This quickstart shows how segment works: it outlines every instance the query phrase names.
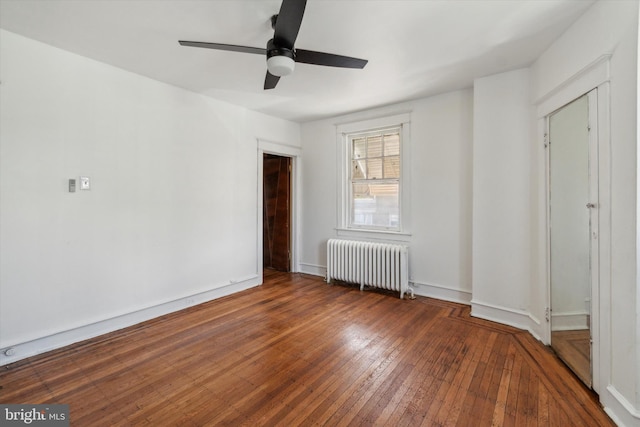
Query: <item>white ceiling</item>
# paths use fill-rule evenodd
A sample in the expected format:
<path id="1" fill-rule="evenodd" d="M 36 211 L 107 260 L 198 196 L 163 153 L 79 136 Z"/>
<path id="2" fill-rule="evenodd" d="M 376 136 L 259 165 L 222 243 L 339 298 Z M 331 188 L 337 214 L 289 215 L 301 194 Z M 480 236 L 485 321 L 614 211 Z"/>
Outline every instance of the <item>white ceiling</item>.
<path id="1" fill-rule="evenodd" d="M 275 90 L 263 91 L 266 58 L 257 55 L 178 46 L 178 39 L 264 47 L 272 35 L 270 17 L 279 11 L 280 0 L 0 0 L 0 28 L 167 83 L 268 114 L 296 121 L 305 121 L 431 95 L 470 86 L 475 78 L 529 65 L 594 2 L 587 0 L 309 0 L 295 47 L 364 58 L 370 61 L 363 70 L 343 69 L 297 64 L 293 75 L 282 78 Z"/>

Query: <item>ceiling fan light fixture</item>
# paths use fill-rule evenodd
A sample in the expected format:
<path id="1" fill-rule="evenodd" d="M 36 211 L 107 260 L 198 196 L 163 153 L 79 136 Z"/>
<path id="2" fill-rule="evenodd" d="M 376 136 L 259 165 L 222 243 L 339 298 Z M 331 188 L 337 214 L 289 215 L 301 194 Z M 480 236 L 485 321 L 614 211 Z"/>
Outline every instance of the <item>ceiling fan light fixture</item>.
<path id="1" fill-rule="evenodd" d="M 267 69 L 272 75 L 280 77 L 290 75 L 294 70 L 295 66 L 295 62 L 293 58 L 285 55 L 278 55 L 274 56 L 270 56 L 267 60 Z"/>
<path id="2" fill-rule="evenodd" d="M 185 46 L 264 55 L 266 52 L 267 70 L 264 83 L 264 90 L 275 89 L 280 77 L 290 75 L 294 70 L 296 62 L 315 65 L 344 68 L 362 68 L 367 64 L 367 60 L 317 51 L 293 48 L 302 22 L 307 0 L 282 0 L 279 13 L 272 16 L 271 21 L 275 36 L 267 42 L 266 48 L 259 48 L 248 46 L 192 41 L 179 41 L 180 45 Z"/>

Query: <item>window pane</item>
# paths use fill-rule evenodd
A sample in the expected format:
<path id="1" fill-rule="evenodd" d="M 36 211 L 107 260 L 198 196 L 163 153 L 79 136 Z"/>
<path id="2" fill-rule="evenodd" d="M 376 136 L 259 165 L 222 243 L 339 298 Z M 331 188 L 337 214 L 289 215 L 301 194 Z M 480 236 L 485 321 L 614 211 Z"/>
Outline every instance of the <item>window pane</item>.
<path id="1" fill-rule="evenodd" d="M 400 178 L 400 156 L 394 156 L 392 157 L 384 157 L 384 178 Z"/>
<path id="2" fill-rule="evenodd" d="M 347 139 L 350 143 L 350 177 L 351 181 L 346 184 L 351 186 L 351 194 L 349 218 L 351 222 L 347 226 L 362 228 L 394 230 L 400 230 L 400 202 L 399 198 L 401 171 L 401 136 L 399 128 L 388 128 L 380 131 L 373 130 L 351 135 Z"/>
<path id="3" fill-rule="evenodd" d="M 355 183 L 352 185 L 353 191 L 353 195 L 354 199 L 358 199 L 369 198 L 370 196 L 369 184 Z"/>
<path id="4" fill-rule="evenodd" d="M 384 156 L 399 156 L 400 152 L 400 139 L 399 134 L 388 134 L 384 136 Z"/>
<path id="5" fill-rule="evenodd" d="M 382 157 L 382 143 L 383 139 L 381 134 L 376 136 L 368 137 L 367 140 L 367 158 L 376 157 Z"/>
<path id="6" fill-rule="evenodd" d="M 352 179 L 364 179 L 365 177 L 365 172 L 363 169 L 363 167 L 366 161 L 362 160 L 357 160 L 352 162 Z"/>
<path id="7" fill-rule="evenodd" d="M 371 184 L 353 184 L 353 195 L 352 224 L 358 226 L 364 226 L 368 225 L 372 226 L 390 228 L 395 228 L 399 227 L 399 183 L 373 183 Z"/>
<path id="8" fill-rule="evenodd" d="M 367 169 L 365 175 L 366 179 L 383 179 L 382 168 L 382 157 L 377 159 L 371 159 L 367 160 Z"/>
<path id="9" fill-rule="evenodd" d="M 364 158 L 366 154 L 366 138 L 362 137 L 364 138 L 358 138 L 353 140 L 353 154 L 352 152 L 353 159 Z"/>

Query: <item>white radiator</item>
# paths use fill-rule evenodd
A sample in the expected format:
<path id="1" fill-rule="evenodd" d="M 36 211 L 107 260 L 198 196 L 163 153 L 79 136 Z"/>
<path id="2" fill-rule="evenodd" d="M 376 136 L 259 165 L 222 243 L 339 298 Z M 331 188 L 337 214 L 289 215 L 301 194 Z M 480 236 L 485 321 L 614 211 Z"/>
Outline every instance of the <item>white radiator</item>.
<path id="1" fill-rule="evenodd" d="M 368 242 L 338 239 L 329 239 L 327 245 L 327 283 L 334 279 L 346 282 L 360 284 L 361 291 L 366 286 L 381 288 L 400 292 L 401 299 L 408 290 L 414 298 L 413 289 L 409 286 L 408 275 L 408 247 L 404 245 Z"/>

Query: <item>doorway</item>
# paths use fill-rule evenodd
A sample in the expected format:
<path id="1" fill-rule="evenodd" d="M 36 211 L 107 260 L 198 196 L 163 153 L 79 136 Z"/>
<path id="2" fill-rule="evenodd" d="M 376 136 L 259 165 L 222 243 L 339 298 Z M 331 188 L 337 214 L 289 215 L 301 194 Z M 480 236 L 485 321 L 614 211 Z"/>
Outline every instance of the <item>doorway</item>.
<path id="1" fill-rule="evenodd" d="M 291 158 L 265 153 L 263 157 L 263 268 L 287 272 L 291 272 Z"/>
<path id="2" fill-rule="evenodd" d="M 597 236 L 598 214 L 598 138 L 592 135 L 590 127 L 590 109 L 596 108 L 597 90 L 593 90 L 547 116 L 549 185 L 548 190 L 549 237 L 551 346 L 557 354 L 567 365 L 588 387 L 592 388 L 592 353 L 592 293 L 598 289 L 598 241 Z"/>

